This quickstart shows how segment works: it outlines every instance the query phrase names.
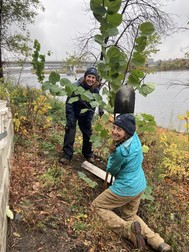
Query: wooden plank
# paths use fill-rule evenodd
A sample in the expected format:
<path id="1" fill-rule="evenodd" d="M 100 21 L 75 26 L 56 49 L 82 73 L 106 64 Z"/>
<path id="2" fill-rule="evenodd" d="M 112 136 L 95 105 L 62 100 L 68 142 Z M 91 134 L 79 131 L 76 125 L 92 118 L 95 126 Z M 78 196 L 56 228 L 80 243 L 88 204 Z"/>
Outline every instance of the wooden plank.
<path id="1" fill-rule="evenodd" d="M 90 172 L 103 180 L 105 180 L 106 176 L 106 172 L 93 164 L 87 161 L 84 161 L 81 166 L 82 167 L 86 170 Z M 109 173 L 108 175 L 107 181 L 109 184 L 111 180 L 111 176 Z"/>

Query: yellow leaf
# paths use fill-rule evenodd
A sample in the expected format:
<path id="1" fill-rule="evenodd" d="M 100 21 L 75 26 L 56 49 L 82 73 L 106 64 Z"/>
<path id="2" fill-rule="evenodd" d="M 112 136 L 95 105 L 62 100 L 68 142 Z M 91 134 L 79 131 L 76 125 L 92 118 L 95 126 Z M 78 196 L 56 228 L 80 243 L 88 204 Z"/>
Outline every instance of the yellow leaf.
<path id="1" fill-rule="evenodd" d="M 16 237 L 20 237 L 20 234 L 16 232 L 13 232 L 13 235 Z"/>
<path id="2" fill-rule="evenodd" d="M 8 216 L 11 220 L 14 219 L 14 214 L 13 213 L 9 208 L 9 206 L 6 206 L 6 212 L 7 218 Z"/>

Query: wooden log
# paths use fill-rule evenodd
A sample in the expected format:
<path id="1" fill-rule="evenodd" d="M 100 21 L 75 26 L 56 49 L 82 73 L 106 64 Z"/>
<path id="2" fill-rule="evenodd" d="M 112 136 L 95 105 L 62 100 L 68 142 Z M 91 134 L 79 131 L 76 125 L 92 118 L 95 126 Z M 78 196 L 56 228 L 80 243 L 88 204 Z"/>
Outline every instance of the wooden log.
<path id="1" fill-rule="evenodd" d="M 91 163 L 87 161 L 84 161 L 81 166 L 82 167 L 86 170 L 90 172 L 100 178 L 105 181 L 106 177 L 106 171 L 103 170 Z M 112 175 L 108 174 L 107 181 L 107 183 L 110 183 L 111 181 L 111 176 Z"/>

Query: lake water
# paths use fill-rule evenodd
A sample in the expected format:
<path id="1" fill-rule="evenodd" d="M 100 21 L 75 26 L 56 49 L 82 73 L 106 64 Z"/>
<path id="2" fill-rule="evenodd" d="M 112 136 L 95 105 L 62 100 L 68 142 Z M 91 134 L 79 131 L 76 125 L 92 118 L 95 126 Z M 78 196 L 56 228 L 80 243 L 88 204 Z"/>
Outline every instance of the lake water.
<path id="1" fill-rule="evenodd" d="M 169 71 L 167 72 L 159 72 L 155 74 L 151 74 L 146 77 L 146 82 L 156 83 L 156 89 L 150 94 L 146 97 L 141 96 L 137 92 L 136 97 L 136 103 L 135 112 L 140 113 L 144 113 L 151 114 L 155 117 L 157 125 L 163 127 L 163 128 L 174 129 L 178 131 L 186 132 L 186 128 L 182 127 L 184 122 L 177 119 L 178 115 L 184 115 L 189 108 L 189 71 Z"/>
<path id="2" fill-rule="evenodd" d="M 157 85 L 155 91 L 146 97 L 144 97 L 137 92 L 136 95 L 135 110 L 135 114 L 140 113 L 145 113 L 153 115 L 155 118 L 157 125 L 164 128 L 175 130 L 181 132 L 185 132 L 186 130 L 183 126 L 184 122 L 177 119 L 178 115 L 184 115 L 189 108 L 189 71 L 175 71 L 159 72 L 154 74 L 150 74 L 146 77 L 145 82 L 148 83 L 154 83 Z M 37 77 L 29 73 L 23 73 L 20 81 L 21 83 L 40 88 L 40 85 L 37 81 Z M 74 76 L 63 75 L 60 77 L 64 77 L 74 81 Z M 19 76 L 13 75 L 18 79 Z"/>

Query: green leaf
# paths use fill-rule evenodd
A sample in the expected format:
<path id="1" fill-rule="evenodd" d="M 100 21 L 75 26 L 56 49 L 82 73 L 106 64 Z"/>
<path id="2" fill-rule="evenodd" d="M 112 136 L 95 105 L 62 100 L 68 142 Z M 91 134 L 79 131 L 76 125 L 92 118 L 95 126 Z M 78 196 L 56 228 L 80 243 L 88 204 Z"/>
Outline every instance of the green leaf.
<path id="1" fill-rule="evenodd" d="M 117 71 L 115 74 L 114 72 L 111 76 L 112 79 L 115 79 L 119 77 L 119 73 Z"/>
<path id="2" fill-rule="evenodd" d="M 103 129 L 103 125 L 99 122 L 95 125 L 94 129 L 98 132 L 101 132 Z"/>
<path id="3" fill-rule="evenodd" d="M 97 101 L 91 101 L 90 104 L 92 108 L 94 108 L 100 105 L 99 104 Z"/>
<path id="4" fill-rule="evenodd" d="M 61 80 L 60 78 L 60 84 L 61 86 L 70 85 L 72 84 L 70 80 L 66 78 L 62 78 Z"/>
<path id="5" fill-rule="evenodd" d="M 106 110 L 109 114 L 113 114 L 114 113 L 114 109 L 111 105 L 110 107 L 110 104 L 107 104 L 103 106 L 104 110 Z M 109 116 L 108 119 L 109 121 Z M 106 115 L 105 113 L 104 115 Z"/>
<path id="6" fill-rule="evenodd" d="M 67 85 L 66 84 L 65 89 L 67 96 L 71 96 L 76 89 L 77 91 L 78 87 L 76 85 L 72 84 L 71 85 Z"/>
<path id="7" fill-rule="evenodd" d="M 113 92 L 116 92 L 120 85 L 120 83 L 115 81 L 116 80 L 112 80 L 110 84 Z"/>
<path id="8" fill-rule="evenodd" d="M 79 112 L 82 114 L 90 110 L 86 108 L 84 109 L 83 109 Z"/>
<path id="9" fill-rule="evenodd" d="M 94 99 L 98 102 L 101 102 L 102 100 L 102 96 L 99 94 L 93 93 L 93 95 Z"/>
<path id="10" fill-rule="evenodd" d="M 100 134 L 101 137 L 103 138 L 107 138 L 109 134 L 107 133 L 109 133 L 108 130 L 104 129 L 103 129 Z"/>
<path id="11" fill-rule="evenodd" d="M 108 95 L 109 93 L 109 91 L 105 86 L 102 90 L 102 94 L 104 95 Z"/>
<path id="12" fill-rule="evenodd" d="M 89 187 L 93 188 L 98 185 L 97 183 L 93 181 L 89 178 L 87 177 L 85 173 L 81 172 L 78 172 L 79 177 L 89 185 Z"/>
<path id="13" fill-rule="evenodd" d="M 60 79 L 60 75 L 59 74 L 55 72 L 51 72 L 49 78 L 49 82 L 53 83 L 51 84 L 56 84 L 57 81 L 58 83 Z"/>
<path id="14" fill-rule="evenodd" d="M 139 84 L 139 77 L 134 74 L 135 75 L 131 74 L 130 74 L 128 78 L 128 83 L 131 85 L 138 86 Z"/>
<path id="15" fill-rule="evenodd" d="M 131 70 L 131 74 L 134 76 L 138 77 L 139 78 L 143 78 L 144 76 L 144 72 L 143 72 L 139 70 L 135 69 L 136 70 Z"/>
<path id="16" fill-rule="evenodd" d="M 107 28 L 106 31 L 107 36 L 115 36 L 119 34 L 119 30 L 116 28 Z M 105 43 L 104 46 L 106 46 Z"/>
<path id="17" fill-rule="evenodd" d="M 156 123 L 154 118 L 153 116 L 148 114 L 142 113 L 143 114 L 136 115 L 137 129 L 139 133 L 145 132 L 146 131 L 150 132 L 154 132 L 155 130 Z"/>
<path id="18" fill-rule="evenodd" d="M 85 92 L 85 89 L 83 87 L 79 86 L 80 87 L 76 87 L 78 88 L 74 91 L 75 95 L 80 95 Z"/>
<path id="19" fill-rule="evenodd" d="M 102 123 L 107 123 L 109 121 L 109 117 L 108 114 L 104 113 L 101 118 L 101 120 L 104 122 Z"/>
<path id="20" fill-rule="evenodd" d="M 81 94 L 81 99 L 88 102 L 92 100 L 93 100 L 93 94 L 88 90 L 86 91 L 85 92 Z"/>
<path id="21" fill-rule="evenodd" d="M 50 86 L 49 90 L 51 94 L 51 95 L 56 96 L 60 93 L 62 89 L 58 86 L 56 85 L 51 85 L 51 88 Z"/>
<path id="22" fill-rule="evenodd" d="M 119 10 L 121 6 L 121 2 L 123 2 L 121 0 L 117 0 L 115 1 L 109 1 L 108 8 L 107 10 L 108 14 L 112 15 L 113 14 L 119 11 Z"/>
<path id="23" fill-rule="evenodd" d="M 102 139 L 100 136 L 92 135 L 90 139 L 92 141 L 94 149 L 95 148 L 102 147 L 102 143 L 101 139 Z"/>
<path id="24" fill-rule="evenodd" d="M 106 58 L 106 62 L 108 63 L 111 68 L 112 72 L 112 74 L 116 72 L 122 72 L 125 68 L 127 61 L 127 57 L 120 49 L 115 46 L 112 46 L 107 52 Z"/>
<path id="25" fill-rule="evenodd" d="M 69 103 L 71 104 L 79 100 L 79 97 L 71 97 L 68 102 Z"/>
<path id="26" fill-rule="evenodd" d="M 144 153 L 148 153 L 149 149 L 149 147 L 148 146 L 144 144 L 142 147 L 142 152 Z"/>
<path id="27" fill-rule="evenodd" d="M 154 117 L 154 116 L 149 114 L 143 113 L 141 114 L 140 114 L 144 120 L 148 121 L 148 122 L 152 121 L 155 122 Z"/>
<path id="28" fill-rule="evenodd" d="M 99 14 L 97 15 L 104 16 L 106 13 L 106 8 L 102 5 L 102 1 L 100 0 L 91 0 L 90 3 L 90 7 L 94 14 Z"/>
<path id="29" fill-rule="evenodd" d="M 152 34 L 155 30 L 154 25 L 150 22 L 144 22 L 146 23 L 142 23 L 139 28 L 142 33 L 142 35 L 147 35 L 147 36 Z"/>
<path id="30" fill-rule="evenodd" d="M 103 15 L 97 14 L 93 12 L 93 14 L 96 20 L 100 23 L 102 23 L 104 18 L 103 19 Z"/>
<path id="31" fill-rule="evenodd" d="M 95 42 L 96 42 L 102 46 L 104 46 L 105 48 L 106 44 L 104 42 L 104 37 L 101 35 L 98 34 L 94 36 L 94 38 Z"/>
<path id="32" fill-rule="evenodd" d="M 58 96 L 63 96 L 67 95 L 66 91 L 63 89 L 61 89 L 58 93 L 57 97 Z"/>
<path id="33" fill-rule="evenodd" d="M 152 190 L 150 186 L 147 186 L 144 192 L 144 194 L 142 194 L 141 199 L 146 200 L 144 199 L 152 201 L 154 200 L 154 197 L 150 194 L 152 194 Z"/>
<path id="34" fill-rule="evenodd" d="M 107 15 L 107 19 L 108 23 L 112 25 L 113 27 L 117 27 L 121 24 L 122 20 L 122 14 L 116 13 L 112 15 Z"/>
<path id="35" fill-rule="evenodd" d="M 146 48 L 147 44 L 147 37 L 145 36 L 141 36 L 137 38 L 136 41 L 137 45 L 135 46 L 135 50 L 137 50 L 139 52 L 145 51 L 143 50 Z"/>
<path id="36" fill-rule="evenodd" d="M 140 94 L 143 94 L 141 95 L 146 96 L 151 93 L 155 90 L 156 85 L 152 83 L 148 83 L 150 84 L 142 84 L 140 88 L 138 89 Z"/>
<path id="37" fill-rule="evenodd" d="M 136 66 L 140 66 L 144 64 L 146 59 L 147 58 L 143 55 L 137 52 L 134 52 L 133 54 L 132 63 L 136 65 Z"/>
<path id="38" fill-rule="evenodd" d="M 52 85 L 49 81 L 46 81 L 42 83 L 42 90 L 45 91 L 49 90 Z"/>
<path id="39" fill-rule="evenodd" d="M 98 68 L 100 72 L 104 75 L 106 75 L 107 72 L 111 70 L 110 66 L 105 63 L 101 63 L 101 61 L 98 65 Z"/>
<path id="40" fill-rule="evenodd" d="M 121 52 L 120 51 L 117 47 L 113 46 L 107 51 L 107 57 L 113 61 L 113 60 L 116 61 L 114 60 L 118 61 L 120 57 Z"/>

